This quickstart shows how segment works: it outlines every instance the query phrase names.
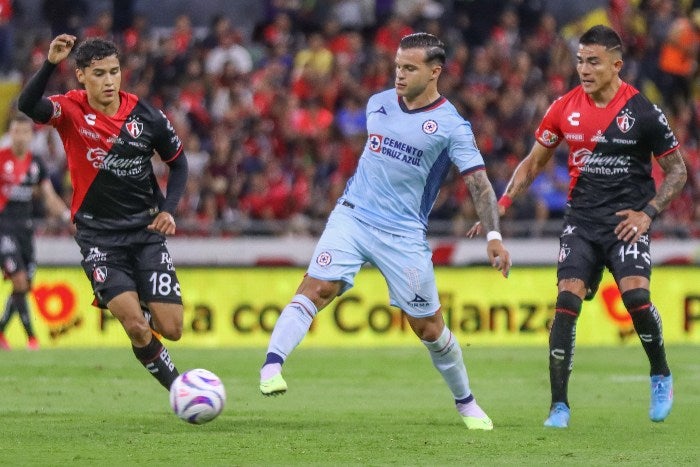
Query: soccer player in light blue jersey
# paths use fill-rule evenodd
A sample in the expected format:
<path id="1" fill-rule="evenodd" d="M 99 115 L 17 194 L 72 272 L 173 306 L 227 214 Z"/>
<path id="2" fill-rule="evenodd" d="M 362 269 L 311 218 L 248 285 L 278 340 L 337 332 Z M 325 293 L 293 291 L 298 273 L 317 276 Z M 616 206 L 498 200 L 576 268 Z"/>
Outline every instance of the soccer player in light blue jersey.
<path id="1" fill-rule="evenodd" d="M 452 164 L 457 166 L 470 192 L 481 223 L 487 234 L 487 253 L 490 263 L 507 278 L 510 266 L 510 256 L 500 239 L 497 200 L 486 174 L 483 159 L 475 143 L 470 124 L 459 115 L 453 105 L 438 93 L 437 83 L 445 60 L 444 44 L 432 34 L 417 33 L 406 36 L 401 40 L 395 59 L 395 88 L 376 94 L 369 99 L 366 110 L 368 138 L 356 172 L 349 181 L 320 238 L 305 276 L 291 301 L 283 310 L 274 328 L 261 372 L 260 391 L 267 396 L 286 393 L 287 385 L 281 374 L 282 364 L 307 333 L 315 315 L 336 297 L 351 288 L 356 274 L 366 261 L 379 269 L 387 282 L 391 303 L 404 312 L 411 327 L 428 349 L 433 362 L 452 392 L 458 412 L 469 429 L 491 430 L 494 424 L 477 403 L 472 393 L 460 346 L 443 321 L 429 245 L 426 238 L 427 220 L 441 185 Z"/>

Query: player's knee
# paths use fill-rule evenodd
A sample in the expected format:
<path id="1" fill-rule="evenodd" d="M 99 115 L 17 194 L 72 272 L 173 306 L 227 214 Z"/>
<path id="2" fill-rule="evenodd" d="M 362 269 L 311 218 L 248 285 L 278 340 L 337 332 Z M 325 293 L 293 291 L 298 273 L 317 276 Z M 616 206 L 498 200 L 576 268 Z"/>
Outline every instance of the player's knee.
<path id="1" fill-rule="evenodd" d="M 126 333 L 133 343 L 143 346 L 147 345 L 150 340 L 151 332 L 150 327 L 144 319 L 139 319 L 139 317 L 135 317 L 122 320 L 122 325 Z"/>
<path id="2" fill-rule="evenodd" d="M 436 324 L 432 324 L 432 323 L 422 328 L 414 330 L 417 336 L 422 340 L 428 342 L 434 342 L 438 340 L 442 334 L 444 327 Z"/>
<path id="3" fill-rule="evenodd" d="M 169 340 L 174 341 L 179 340 L 182 336 L 183 328 L 183 324 L 181 319 L 179 322 L 169 322 L 163 325 L 159 325 L 157 331 L 164 337 Z"/>
<path id="4" fill-rule="evenodd" d="M 30 288 L 30 283 L 26 273 L 22 272 L 11 276 L 12 286 L 12 293 L 22 294 L 26 294 Z"/>
<path id="5" fill-rule="evenodd" d="M 312 280 L 305 279 L 297 293 L 304 295 L 312 301 L 319 311 L 329 303 L 337 296 L 340 290 L 340 283 L 336 282 L 317 280 L 316 279 Z"/>
<path id="6" fill-rule="evenodd" d="M 168 304 L 150 303 L 149 307 L 152 311 L 153 315 L 153 319 L 156 331 L 168 340 L 175 341 L 179 340 L 182 336 L 183 328 L 183 312 L 182 305 L 176 304 Z"/>
<path id="7" fill-rule="evenodd" d="M 646 289 L 640 288 L 629 290 L 622 294 L 622 299 L 626 309 L 630 312 L 637 310 L 641 308 L 649 305 L 650 301 L 650 291 Z"/>
<path id="8" fill-rule="evenodd" d="M 560 291 L 557 297 L 556 306 L 556 310 L 559 311 L 574 313 L 577 317 L 581 310 L 582 304 L 582 299 L 575 294 L 571 292 L 567 291 Z"/>

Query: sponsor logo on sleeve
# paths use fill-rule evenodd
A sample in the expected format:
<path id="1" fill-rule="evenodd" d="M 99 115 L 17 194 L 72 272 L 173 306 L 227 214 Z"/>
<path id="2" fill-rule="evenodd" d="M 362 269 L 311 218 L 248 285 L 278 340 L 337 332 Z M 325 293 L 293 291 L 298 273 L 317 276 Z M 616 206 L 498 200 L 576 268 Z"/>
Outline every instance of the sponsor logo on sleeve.
<path id="1" fill-rule="evenodd" d="M 53 110 L 52 119 L 55 119 L 60 117 L 62 113 L 62 108 L 59 102 L 53 102 Z"/>
<path id="2" fill-rule="evenodd" d="M 317 256 L 316 261 L 317 264 L 323 267 L 330 265 L 332 261 L 332 257 L 330 253 L 326 251 L 323 251 Z"/>
<path id="3" fill-rule="evenodd" d="M 547 145 L 552 145 L 556 144 L 559 140 L 559 136 L 556 134 L 548 130 L 544 130 L 541 135 L 541 140 Z"/>

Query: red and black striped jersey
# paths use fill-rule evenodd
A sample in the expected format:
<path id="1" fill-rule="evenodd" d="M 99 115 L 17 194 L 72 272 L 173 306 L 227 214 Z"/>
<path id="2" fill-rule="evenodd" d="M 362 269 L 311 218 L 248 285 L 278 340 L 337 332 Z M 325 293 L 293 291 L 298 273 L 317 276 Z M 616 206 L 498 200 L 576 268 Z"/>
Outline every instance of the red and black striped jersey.
<path id="1" fill-rule="evenodd" d="M 16 156 L 10 147 L 0 149 L 0 230 L 5 231 L 32 229 L 33 196 L 35 187 L 48 178 L 47 172 L 44 165 L 40 159 L 35 157 L 29 152 L 21 158 Z"/>
<path id="2" fill-rule="evenodd" d="M 612 101 L 604 108 L 597 107 L 587 94 L 578 86 L 554 102 L 549 108 L 535 134 L 537 141 L 548 148 L 555 147 L 565 140 L 569 148 L 568 165 L 571 181 L 568 196 L 571 216 L 588 221 L 607 224 L 617 224 L 620 218 L 614 213 L 625 208 L 639 210 L 655 196 L 655 186 L 652 176 L 652 157 L 661 158 L 673 152 L 679 145 L 661 109 L 653 104 L 631 85 L 623 82 Z"/>
<path id="3" fill-rule="evenodd" d="M 102 230 L 128 230 L 142 228 L 148 225 L 159 211 L 159 204 L 164 200 L 154 175 L 151 160 L 156 151 L 164 162 L 170 162 L 182 154 L 182 144 L 166 116 L 159 110 L 139 99 L 136 95 L 120 91 L 120 107 L 114 116 L 108 116 L 93 109 L 88 103 L 86 90 L 74 90 L 64 94 L 49 97 L 53 105 L 53 113 L 48 123 L 56 128 L 61 137 L 65 150 L 74 191 L 71 206 L 71 212 L 78 227 Z"/>

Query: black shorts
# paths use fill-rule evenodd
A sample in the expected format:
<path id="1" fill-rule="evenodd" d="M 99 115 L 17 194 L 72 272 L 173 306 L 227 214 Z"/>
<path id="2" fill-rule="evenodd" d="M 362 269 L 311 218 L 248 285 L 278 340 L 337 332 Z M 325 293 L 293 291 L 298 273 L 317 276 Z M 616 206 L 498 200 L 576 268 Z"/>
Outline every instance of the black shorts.
<path id="1" fill-rule="evenodd" d="M 34 274 L 36 269 L 33 231 L 29 230 L 21 232 L 15 232 L 7 231 L 0 233 L 0 258 L 2 271 L 4 277 L 9 277 L 20 271 L 26 271 L 30 281 Z"/>
<path id="2" fill-rule="evenodd" d="M 641 236 L 637 242 L 632 244 L 619 240 L 614 232 L 615 226 L 605 225 L 594 225 L 566 218 L 560 238 L 560 246 L 557 270 L 557 281 L 574 278 L 583 280 L 586 286 L 591 286 L 600 272 L 607 266 L 618 284 L 622 278 L 632 276 L 641 276 L 649 279 L 651 274 L 650 239 L 648 233 Z"/>
<path id="3" fill-rule="evenodd" d="M 80 247 L 83 258 L 81 263 L 86 274 L 91 282 L 98 306 L 105 307 L 116 296 L 128 291 L 136 291 L 140 300 L 147 302 L 161 302 L 182 304 L 180 287 L 164 235 L 144 230 L 121 232 L 109 232 L 80 229 L 76 235 L 76 241 Z"/>

